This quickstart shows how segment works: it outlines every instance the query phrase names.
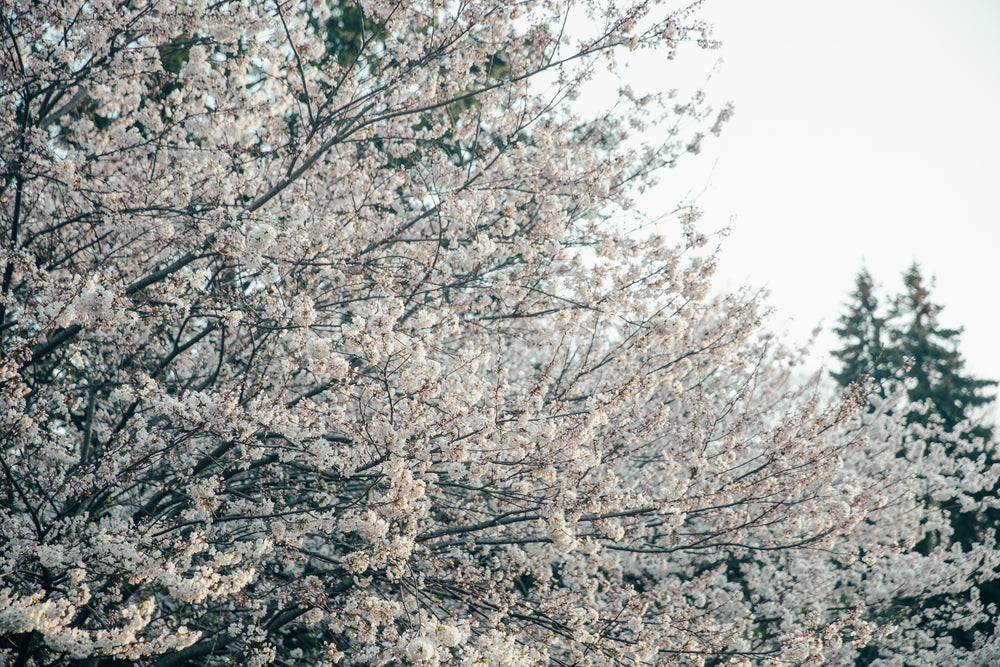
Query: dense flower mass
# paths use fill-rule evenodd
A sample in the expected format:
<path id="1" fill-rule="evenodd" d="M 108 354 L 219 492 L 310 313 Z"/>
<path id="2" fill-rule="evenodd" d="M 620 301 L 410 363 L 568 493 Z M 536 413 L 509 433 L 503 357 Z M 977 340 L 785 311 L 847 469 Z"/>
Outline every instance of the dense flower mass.
<path id="1" fill-rule="evenodd" d="M 964 551 L 950 546 L 946 506 L 978 503 L 998 472 L 883 412 L 862 410 L 861 390 L 826 402 L 816 379 L 796 382 L 798 357 L 758 330 L 763 311 L 749 294 L 709 297 L 713 261 L 692 209 L 680 211 L 680 240 L 628 232 L 632 197 L 729 119 L 733 109 L 624 90 L 608 112 L 578 118 L 570 102 L 595 71 L 640 48 L 672 57 L 683 42 L 714 46 L 694 7 L 642 1 L 201 1 L 11 0 L 2 6 L 0 104 L 0 266 L 0 661 L 15 665 L 92 664 L 402 665 L 845 665 L 877 655 L 882 664 L 988 664 L 998 656 L 998 637 L 970 631 L 968 645 L 950 644 L 957 623 L 976 629 L 995 612 L 967 594 L 1000 565 L 994 539 Z"/>

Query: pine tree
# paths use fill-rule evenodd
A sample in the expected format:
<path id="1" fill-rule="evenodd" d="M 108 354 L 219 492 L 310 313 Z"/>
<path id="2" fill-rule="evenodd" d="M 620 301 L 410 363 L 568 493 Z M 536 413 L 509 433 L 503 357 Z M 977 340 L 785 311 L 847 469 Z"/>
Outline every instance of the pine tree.
<path id="1" fill-rule="evenodd" d="M 957 348 L 962 330 L 942 327 L 937 318 L 943 308 L 930 300 L 930 293 L 918 265 L 914 263 L 904 274 L 904 292 L 895 299 L 892 318 L 897 321 L 890 331 L 890 364 L 898 370 L 910 365 L 907 374 L 907 396 L 911 404 L 926 403 L 931 407 L 927 410 L 911 409 L 907 414 L 907 422 L 927 425 L 932 419 L 939 419 L 947 430 L 951 430 L 967 419 L 973 418 L 978 409 L 990 403 L 994 398 L 985 391 L 998 384 L 994 381 L 979 379 L 963 373 L 965 362 Z M 963 438 L 989 440 L 992 436 L 992 427 L 977 424 L 962 431 Z"/>
<path id="2" fill-rule="evenodd" d="M 903 275 L 903 292 L 891 300 L 888 313 L 882 316 L 870 274 L 864 268 L 859 272 L 848 313 L 839 318 L 840 326 L 834 330 L 845 344 L 832 354 L 843 363 L 842 371 L 830 374 L 843 387 L 868 377 L 876 382 L 875 392 L 883 397 L 903 386 L 907 392 L 903 409 L 906 423 L 927 426 L 936 423 L 941 429 L 928 429 L 922 437 L 928 442 L 937 442 L 952 458 L 969 457 L 995 463 L 992 427 L 975 421 L 978 410 L 994 399 L 986 391 L 997 382 L 977 378 L 963 373 L 965 362 L 957 348 L 962 330 L 942 326 L 938 317 L 943 308 L 931 300 L 930 289 L 916 262 Z M 998 492 L 996 484 L 968 495 L 968 508 L 953 503 L 945 507 L 951 534 L 929 532 L 915 547 L 917 553 L 928 555 L 945 540 L 967 552 L 977 543 L 989 539 L 989 530 L 1000 527 L 1000 512 L 983 502 Z M 990 630 L 988 623 L 947 631 L 952 645 L 970 648 L 976 644 L 976 636 Z M 984 605 L 1000 605 L 1000 580 L 983 580 L 976 588 L 979 599 Z M 928 616 L 940 613 L 953 602 L 951 596 L 944 595 L 922 600 L 918 605 Z M 923 501 L 932 507 L 937 502 L 928 494 Z M 968 419 L 972 426 L 959 426 Z M 867 657 L 857 664 L 869 664 Z"/>
<path id="3" fill-rule="evenodd" d="M 874 283 L 869 272 L 863 268 L 856 277 L 855 291 L 851 296 L 852 302 L 848 304 L 849 311 L 839 318 L 840 326 L 833 330 L 844 342 L 844 348 L 832 353 L 843 365 L 839 372 L 831 372 L 831 376 L 843 387 L 869 379 L 878 384 L 877 393 L 883 397 L 891 393 L 887 382 L 892 375 L 885 347 L 887 334 L 886 329 L 886 319 L 878 314 L 879 302 L 874 290 Z"/>
<path id="4" fill-rule="evenodd" d="M 989 404 L 994 399 L 987 391 L 998 384 L 994 381 L 979 379 L 964 373 L 965 362 L 958 349 L 962 329 L 945 328 L 937 319 L 943 307 L 931 301 L 930 292 L 918 266 L 915 262 L 903 275 L 904 291 L 892 299 L 888 315 L 881 312 L 872 277 L 866 269 L 859 271 L 847 313 L 841 316 L 835 332 L 843 342 L 843 347 L 831 353 L 843 364 L 839 372 L 830 372 L 841 387 L 870 378 L 876 385 L 875 393 L 884 398 L 900 386 L 906 386 L 908 423 L 928 424 L 938 420 L 949 432 L 966 420 L 975 418 L 979 409 Z M 991 426 L 976 424 L 963 430 L 961 435 L 966 441 L 977 440 L 989 441 L 994 433 Z"/>
<path id="5" fill-rule="evenodd" d="M 973 459 L 986 453 L 986 460 L 996 462 L 995 448 L 986 445 L 993 439 L 993 427 L 974 420 L 970 426 L 957 429 L 961 423 L 976 416 L 978 409 L 990 403 L 995 398 L 987 393 L 988 388 L 998 385 L 995 381 L 979 379 L 962 373 L 966 363 L 957 349 L 962 330 L 943 327 L 937 319 L 943 307 L 931 301 L 929 288 L 921 272 L 918 264 L 914 262 L 903 275 L 904 292 L 895 299 L 892 319 L 897 320 L 890 333 L 892 363 L 900 368 L 907 366 L 907 399 L 912 406 L 906 414 L 907 423 L 926 425 L 938 420 L 946 431 L 971 444 Z M 961 545 L 964 552 L 983 539 L 989 529 L 1000 527 L 1000 514 L 995 509 L 981 506 L 970 511 L 955 506 L 950 513 L 951 543 Z M 978 588 L 978 595 L 984 604 L 1000 604 L 1000 580 L 984 581 Z M 973 646 L 975 634 L 985 630 L 983 625 L 965 630 L 952 632 L 952 640 L 960 646 Z M 977 506 L 999 490 L 995 487 L 970 495 Z M 960 453 L 954 444 L 944 443 L 953 456 L 970 456 L 970 452 Z M 929 536 L 917 547 L 927 549 L 933 546 L 934 540 Z"/>

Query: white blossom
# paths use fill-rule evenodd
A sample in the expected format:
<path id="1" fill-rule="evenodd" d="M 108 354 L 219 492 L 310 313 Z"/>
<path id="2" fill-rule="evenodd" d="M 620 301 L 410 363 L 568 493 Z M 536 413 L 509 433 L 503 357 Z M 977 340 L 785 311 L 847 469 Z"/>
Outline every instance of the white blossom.
<path id="1" fill-rule="evenodd" d="M 888 665 L 995 664 L 1000 650 L 995 603 L 974 593 L 1000 569 L 994 531 L 960 545 L 953 518 L 993 513 L 999 469 L 986 445 L 961 446 L 939 426 L 906 425 L 891 402 L 866 404 L 860 393 L 832 397 L 819 378 L 798 379 L 800 356 L 761 328 L 767 308 L 749 291 L 711 297 L 716 256 L 692 206 L 679 210 L 646 239 L 637 196 L 721 132 L 734 107 L 710 109 L 702 92 L 624 90 L 584 113 L 571 102 L 596 73 L 639 48 L 679 59 L 681 42 L 715 44 L 697 9 L 635 0 L 327 3 L 14 1 L 4 8 L 0 118 L 0 265 L 0 517 L 0 663 L 37 665 L 89 659 L 157 663 L 505 665 L 853 664 L 872 651 Z"/>

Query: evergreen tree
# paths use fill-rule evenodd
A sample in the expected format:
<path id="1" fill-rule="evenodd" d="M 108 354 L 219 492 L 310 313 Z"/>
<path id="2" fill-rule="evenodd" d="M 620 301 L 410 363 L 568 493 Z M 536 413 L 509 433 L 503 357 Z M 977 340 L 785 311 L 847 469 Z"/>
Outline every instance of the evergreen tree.
<path id="1" fill-rule="evenodd" d="M 942 307 L 930 301 L 930 294 L 918 265 L 914 263 L 904 274 L 904 292 L 897 297 L 893 309 L 893 319 L 897 321 L 890 333 L 890 363 L 898 370 L 909 364 L 907 394 L 910 403 L 928 403 L 930 410 L 911 409 L 906 416 L 909 423 L 927 424 L 931 419 L 939 418 L 947 430 L 952 430 L 960 423 L 974 416 L 977 409 L 989 404 L 994 398 L 985 391 L 998 384 L 994 381 L 979 379 L 962 373 L 965 363 L 958 350 L 958 341 L 963 330 L 944 328 L 937 319 Z M 982 439 L 987 442 L 992 436 L 992 428 L 978 423 L 961 433 L 967 439 Z"/>
<path id="2" fill-rule="evenodd" d="M 965 362 L 957 349 L 962 330 L 943 327 L 937 318 L 943 308 L 930 300 L 930 289 L 916 262 L 903 275 L 904 291 L 894 300 L 892 318 L 894 325 L 890 330 L 891 363 L 901 369 L 906 368 L 908 402 L 912 406 L 906 414 L 906 422 L 926 425 L 937 421 L 957 438 L 944 446 L 955 456 L 980 456 L 983 452 L 976 443 L 990 443 L 993 437 L 993 427 L 973 420 L 971 426 L 958 429 L 960 423 L 975 416 L 978 409 L 990 403 L 995 398 L 986 392 L 998 383 L 963 374 Z M 988 530 L 1000 527 L 1000 512 L 982 502 L 999 490 L 994 486 L 969 496 L 974 503 L 970 508 L 950 507 L 951 543 L 961 545 L 964 552 L 983 539 Z M 978 585 L 978 595 L 984 605 L 1000 603 L 1000 581 L 992 580 Z M 951 633 L 956 645 L 973 646 L 976 633 L 987 629 L 980 625 Z M 973 452 L 960 453 L 956 445 L 961 439 L 972 444 Z M 927 550 L 934 546 L 935 541 L 929 534 L 917 548 Z M 996 463 L 995 448 L 986 446 L 986 460 Z M 935 601 L 929 599 L 925 604 L 936 606 Z"/>
<path id="3" fill-rule="evenodd" d="M 877 384 L 876 393 L 884 398 L 901 384 L 905 386 L 908 405 L 907 422 L 925 424 L 938 419 L 949 432 L 965 420 L 975 418 L 977 411 L 994 399 L 987 391 L 998 384 L 994 381 L 979 379 L 964 373 L 965 362 L 958 350 L 961 329 L 945 328 L 937 319 L 943 307 L 931 302 L 930 291 L 916 262 L 903 274 L 904 291 L 893 299 L 888 315 L 881 313 L 872 278 L 866 269 L 859 271 L 847 313 L 839 317 L 840 326 L 834 329 L 844 346 L 832 353 L 843 365 L 839 372 L 830 374 L 842 387 L 869 378 Z M 979 439 L 989 441 L 994 433 L 991 426 L 976 424 L 963 430 L 961 436 L 967 441 Z"/>
<path id="4" fill-rule="evenodd" d="M 869 379 L 878 384 L 878 393 L 884 398 L 890 391 L 887 382 L 892 376 L 886 353 L 886 319 L 878 314 L 879 305 L 870 273 L 864 267 L 856 276 L 855 291 L 851 296 L 852 300 L 848 305 L 849 311 L 839 318 L 840 326 L 833 330 L 844 342 L 844 348 L 832 353 L 843 365 L 839 372 L 831 372 L 831 376 L 843 387 Z"/>
<path id="5" fill-rule="evenodd" d="M 937 422 L 941 430 L 930 429 L 921 436 L 928 442 L 936 442 L 954 460 L 971 457 L 991 463 L 997 461 L 992 442 L 993 427 L 975 421 L 978 410 L 994 399 L 987 391 L 998 383 L 963 374 L 965 362 L 957 349 L 962 330 L 944 327 L 938 320 L 942 307 L 931 300 L 930 290 L 916 262 L 903 275 L 903 292 L 891 300 L 887 314 L 882 314 L 870 274 L 864 268 L 858 273 L 848 312 L 839 319 L 840 326 L 834 329 L 844 346 L 832 354 L 842 363 L 842 370 L 830 374 L 842 387 L 869 378 L 875 383 L 874 392 L 883 397 L 904 386 L 907 400 L 903 408 L 906 423 L 927 426 Z M 963 552 L 970 552 L 978 542 L 991 539 L 989 531 L 1000 527 L 1000 513 L 988 501 L 998 493 L 996 483 L 968 495 L 964 503 L 948 503 L 943 506 L 951 530 L 944 532 L 929 531 L 914 549 L 923 556 L 942 546 L 959 545 Z M 900 598 L 899 607 L 912 610 L 917 607 L 927 619 L 942 613 L 954 602 L 954 596 L 946 594 L 917 601 Z M 991 630 L 991 623 L 977 623 L 965 628 L 950 628 L 946 633 L 950 644 L 969 649 L 977 644 L 977 637 Z M 976 585 L 977 596 L 983 605 L 1000 605 L 1000 579 L 987 579 Z M 881 654 L 872 646 L 855 663 L 867 666 Z M 930 507 L 938 504 L 929 493 L 922 500 Z M 973 426 L 958 426 L 969 419 Z M 897 456 L 907 458 L 901 451 Z"/>

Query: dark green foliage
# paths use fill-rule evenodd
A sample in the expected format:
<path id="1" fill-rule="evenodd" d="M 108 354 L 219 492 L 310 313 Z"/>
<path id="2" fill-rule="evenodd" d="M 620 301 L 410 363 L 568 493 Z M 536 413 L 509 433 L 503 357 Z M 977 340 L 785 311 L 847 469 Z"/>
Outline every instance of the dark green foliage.
<path id="1" fill-rule="evenodd" d="M 843 342 L 843 347 L 833 353 L 843 366 L 831 376 L 843 387 L 859 381 L 871 380 L 875 394 L 885 397 L 900 387 L 905 387 L 907 397 L 906 422 L 927 425 L 937 420 L 950 432 L 967 419 L 975 420 L 980 409 L 993 401 L 989 389 L 998 385 L 995 381 L 979 379 L 963 373 L 965 363 L 958 350 L 961 329 L 944 328 L 937 320 L 942 307 L 932 302 L 929 291 L 918 265 L 914 263 L 903 276 L 904 291 L 893 300 L 887 315 L 881 314 L 871 275 L 863 269 L 858 275 L 848 312 L 839 319 L 840 326 L 834 330 Z M 967 441 L 991 441 L 993 434 L 992 427 L 979 423 L 964 428 L 959 435 Z M 919 409 L 916 404 L 925 404 L 929 409 Z"/>
<path id="2" fill-rule="evenodd" d="M 328 53 L 337 57 L 339 65 L 343 68 L 352 68 L 362 55 L 367 44 L 373 40 L 380 41 L 384 39 L 385 33 L 383 26 L 365 17 L 360 7 L 354 4 L 344 3 L 334 8 L 327 23 L 327 41 Z"/>
<path id="3" fill-rule="evenodd" d="M 961 422 L 974 416 L 976 410 L 990 403 L 994 398 L 985 391 L 998 384 L 994 381 L 979 379 L 963 374 L 964 362 L 957 348 L 962 329 L 943 328 L 937 320 L 942 307 L 933 303 L 918 266 L 914 264 L 904 275 L 904 293 L 897 298 L 893 314 L 898 323 L 889 334 L 893 357 L 892 364 L 898 369 L 909 363 L 907 394 L 911 403 L 927 402 L 932 408 L 925 412 L 912 410 L 907 413 L 907 422 L 928 425 L 936 416 L 947 430 L 953 430 Z M 979 424 L 962 431 L 964 438 L 990 440 L 993 428 Z"/>
<path id="4" fill-rule="evenodd" d="M 844 346 L 832 354 L 841 362 L 841 370 L 830 375 L 842 386 L 869 381 L 872 393 L 883 398 L 903 387 L 907 399 L 901 407 L 907 423 L 927 426 L 938 424 L 951 436 L 940 439 L 952 456 L 973 456 L 992 463 L 997 461 L 993 427 L 976 420 L 982 409 L 994 399 L 989 391 L 998 382 L 976 378 L 964 373 L 964 361 L 958 350 L 962 330 L 943 327 L 938 319 L 942 307 L 931 300 L 930 290 L 916 263 L 903 274 L 903 292 L 892 299 L 885 315 L 880 309 L 872 278 L 866 270 L 860 271 L 847 313 L 839 319 L 840 326 L 835 329 Z M 987 538 L 990 530 L 1000 528 L 1000 512 L 990 509 L 976 509 L 965 512 L 956 507 L 948 514 L 952 532 L 947 541 L 966 550 Z M 953 596 L 943 595 L 923 600 L 901 599 L 897 601 L 900 613 L 918 608 L 947 616 L 954 601 Z M 954 645 L 969 649 L 973 647 L 977 635 L 990 634 L 991 628 L 980 625 L 965 629 L 924 628 L 932 635 L 942 631 Z M 983 604 L 1000 605 L 1000 581 L 993 580 L 976 585 Z M 875 644 L 863 650 L 855 665 L 863 667 L 883 657 Z M 942 535 L 929 534 L 914 548 L 924 556 L 941 543 Z M 973 500 L 979 501 L 1000 491 L 997 487 L 973 495 Z M 959 453 L 955 439 L 971 444 L 971 448 Z M 935 441 L 934 430 L 927 430 L 926 440 Z"/>
<path id="5" fill-rule="evenodd" d="M 840 372 L 831 372 L 832 377 L 843 387 L 869 379 L 877 384 L 877 393 L 884 398 L 892 391 L 887 381 L 893 378 L 885 348 L 886 336 L 886 319 L 878 314 L 878 299 L 874 292 L 874 283 L 867 270 L 862 268 L 856 279 L 856 288 L 852 296 L 853 301 L 848 306 L 850 311 L 839 318 L 839 326 L 833 330 L 844 342 L 844 348 L 832 353 L 843 364 Z"/>
<path id="6" fill-rule="evenodd" d="M 192 39 L 181 37 L 174 41 L 158 47 L 158 52 L 160 56 L 161 65 L 165 72 L 175 75 L 179 74 L 183 65 L 187 61 L 191 46 L 195 43 Z"/>

